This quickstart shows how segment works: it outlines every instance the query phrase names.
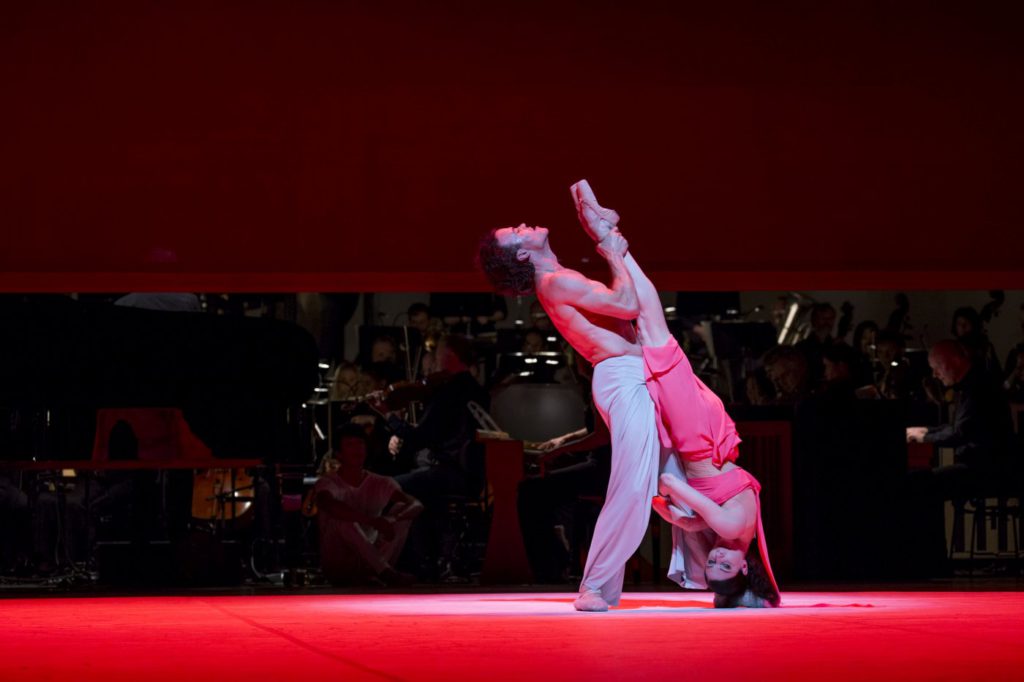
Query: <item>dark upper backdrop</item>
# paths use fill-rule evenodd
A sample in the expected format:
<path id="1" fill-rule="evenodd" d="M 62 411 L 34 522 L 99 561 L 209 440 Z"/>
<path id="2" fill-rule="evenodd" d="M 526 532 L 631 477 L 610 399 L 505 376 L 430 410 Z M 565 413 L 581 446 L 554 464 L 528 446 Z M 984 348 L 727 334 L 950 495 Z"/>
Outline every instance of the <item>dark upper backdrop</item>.
<path id="1" fill-rule="evenodd" d="M 567 186 L 579 177 L 589 177 L 600 198 L 620 211 L 634 252 L 662 288 L 1020 287 L 1024 173 L 1024 44 L 1019 13 L 991 2 L 937 9 L 936 3 L 824 3 L 770 8 L 765 4 L 696 7 L 696 3 L 558 2 L 367 3 L 310 1 L 64 3 L 12 0 L 0 4 L 0 225 L 0 290 L 247 289 L 468 290 L 486 287 L 472 265 L 473 246 L 484 228 L 523 221 L 551 226 L 555 250 L 573 267 L 594 252 L 578 229 Z"/>

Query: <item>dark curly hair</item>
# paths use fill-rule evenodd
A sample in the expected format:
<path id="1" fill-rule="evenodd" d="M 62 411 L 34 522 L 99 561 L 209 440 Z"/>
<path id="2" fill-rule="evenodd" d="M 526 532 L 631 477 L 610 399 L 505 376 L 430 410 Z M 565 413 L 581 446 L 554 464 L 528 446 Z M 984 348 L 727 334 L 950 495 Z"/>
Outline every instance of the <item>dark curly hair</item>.
<path id="1" fill-rule="evenodd" d="M 715 593 L 714 608 L 728 608 L 745 607 L 752 608 L 777 607 L 780 603 L 780 595 L 775 588 L 761 559 L 756 538 L 748 546 L 746 557 L 748 568 L 747 575 L 740 571 L 732 578 L 725 580 L 707 580 L 708 588 Z"/>
<path id="2" fill-rule="evenodd" d="M 498 293 L 508 295 L 524 295 L 534 293 L 534 287 L 535 266 L 529 261 L 520 261 L 517 257 L 517 249 L 500 245 L 496 236 L 497 227 L 480 240 L 477 257 L 477 266 L 481 269 Z"/>

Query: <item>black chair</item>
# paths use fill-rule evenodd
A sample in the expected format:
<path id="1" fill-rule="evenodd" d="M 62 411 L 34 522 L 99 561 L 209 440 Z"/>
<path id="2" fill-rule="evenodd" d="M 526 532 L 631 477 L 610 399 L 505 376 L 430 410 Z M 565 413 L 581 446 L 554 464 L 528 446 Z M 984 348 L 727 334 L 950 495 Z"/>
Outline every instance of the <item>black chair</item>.
<path id="1" fill-rule="evenodd" d="M 965 528 L 967 517 L 970 517 L 970 539 L 966 552 L 968 556 L 969 575 L 973 576 L 977 558 L 988 558 L 999 560 L 1013 558 L 1015 568 L 1020 566 L 1020 537 L 1021 495 L 1011 497 L 986 498 L 982 497 L 973 498 L 955 510 L 955 514 L 962 515 L 963 519 L 959 524 L 954 520 L 953 535 L 950 540 L 950 559 L 954 559 L 958 549 L 962 542 L 958 543 L 956 538 L 957 530 Z M 998 532 L 997 546 L 992 549 L 988 549 L 988 527 Z M 1008 548 L 1011 537 L 1013 546 L 1012 553 Z"/>
<path id="2" fill-rule="evenodd" d="M 488 497 L 485 491 L 476 497 L 465 495 L 446 495 L 441 500 L 444 505 L 445 513 L 440 536 L 440 550 L 438 560 L 439 577 L 442 582 L 451 583 L 467 583 L 480 572 L 487 541 L 487 532 L 490 510 Z"/>
<path id="3" fill-rule="evenodd" d="M 1000 561 L 1012 560 L 1014 569 L 1020 570 L 1021 548 L 1021 504 L 1024 491 L 1024 468 L 1022 458 L 1018 456 L 1008 462 L 1003 472 L 980 485 L 978 492 L 965 502 L 954 507 L 954 519 L 949 546 L 949 558 L 954 560 L 956 553 L 967 553 L 969 574 L 973 576 L 977 558 L 984 558 Z M 963 535 L 969 518 L 970 525 L 970 538 L 967 548 L 963 547 Z M 996 547 L 989 549 L 989 529 L 997 532 Z M 1009 547 L 1012 540 L 1012 552 Z"/>

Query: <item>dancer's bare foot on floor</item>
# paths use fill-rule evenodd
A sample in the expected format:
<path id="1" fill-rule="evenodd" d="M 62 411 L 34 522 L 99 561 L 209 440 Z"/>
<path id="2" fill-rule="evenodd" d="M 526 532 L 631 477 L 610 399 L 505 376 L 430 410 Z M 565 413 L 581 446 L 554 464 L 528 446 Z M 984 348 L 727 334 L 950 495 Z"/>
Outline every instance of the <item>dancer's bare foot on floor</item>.
<path id="1" fill-rule="evenodd" d="M 592 189 L 587 181 L 583 179 L 571 186 L 570 190 L 573 196 L 580 222 L 589 235 L 597 242 L 601 242 L 617 224 L 619 220 L 619 216 L 616 211 L 601 207 L 598 203 Z"/>
<path id="2" fill-rule="evenodd" d="M 574 603 L 574 607 L 577 611 L 594 612 L 603 612 L 608 611 L 609 605 L 597 591 L 586 590 L 578 596 Z"/>

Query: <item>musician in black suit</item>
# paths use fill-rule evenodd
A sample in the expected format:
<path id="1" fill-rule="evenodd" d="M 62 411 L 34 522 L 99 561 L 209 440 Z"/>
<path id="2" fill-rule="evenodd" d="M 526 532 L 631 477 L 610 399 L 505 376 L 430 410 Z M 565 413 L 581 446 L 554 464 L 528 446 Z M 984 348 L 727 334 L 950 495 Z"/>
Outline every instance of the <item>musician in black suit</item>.
<path id="1" fill-rule="evenodd" d="M 907 442 L 924 442 L 954 449 L 954 464 L 916 473 L 911 479 L 911 495 L 919 501 L 911 514 L 929 514 L 919 520 L 922 526 L 918 535 L 932 544 L 922 549 L 933 566 L 940 566 L 946 554 L 942 517 L 942 500 L 952 500 L 957 506 L 972 498 L 988 494 L 1008 480 L 1013 443 L 1013 435 L 1009 406 L 1002 388 L 983 367 L 975 362 L 970 351 L 956 340 L 944 340 L 934 345 L 929 354 L 929 362 L 937 379 L 955 391 L 955 411 L 951 424 L 933 427 L 913 426 L 906 429 Z"/>
<path id="2" fill-rule="evenodd" d="M 594 418 L 594 410 L 590 409 L 587 416 L 587 427 L 549 440 L 538 447 L 544 452 L 545 474 L 524 479 L 518 486 L 518 514 L 525 548 L 535 583 L 566 582 L 571 564 L 571 556 L 576 504 L 581 496 L 604 497 L 610 475 L 611 452 L 609 432 L 603 420 Z"/>
<path id="3" fill-rule="evenodd" d="M 446 507 L 446 498 L 453 496 L 474 498 L 480 495 L 484 484 L 484 463 L 482 447 L 475 438 L 478 425 L 468 405 L 473 401 L 486 410 L 489 406 L 489 396 L 469 370 L 473 362 L 473 346 L 464 336 L 448 335 L 439 342 L 436 353 L 440 373 L 432 379 L 432 394 L 426 402 L 424 413 L 415 426 L 392 415 L 388 419 L 393 435 L 389 443 L 389 450 L 394 457 L 411 457 L 422 451 L 422 456 L 413 470 L 395 477 L 402 489 L 423 503 L 425 511 L 412 529 L 407 551 L 416 555 L 412 565 L 428 578 L 425 567 L 436 554 L 439 543 L 439 529 Z"/>

